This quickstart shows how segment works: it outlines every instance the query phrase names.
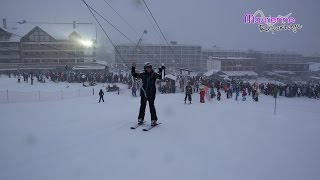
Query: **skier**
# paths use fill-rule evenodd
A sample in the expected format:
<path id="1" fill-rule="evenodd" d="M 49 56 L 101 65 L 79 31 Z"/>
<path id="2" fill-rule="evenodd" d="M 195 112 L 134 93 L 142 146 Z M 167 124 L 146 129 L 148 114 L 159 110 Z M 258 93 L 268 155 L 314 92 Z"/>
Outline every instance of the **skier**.
<path id="1" fill-rule="evenodd" d="M 33 77 L 31 75 L 31 85 L 33 85 L 33 81 L 34 81 Z"/>
<path id="2" fill-rule="evenodd" d="M 135 85 L 133 86 L 132 87 L 132 96 L 135 97 L 136 97 L 136 93 L 137 89 Z"/>
<path id="3" fill-rule="evenodd" d="M 104 97 L 103 99 L 104 93 L 102 89 L 100 89 L 99 94 L 100 98 L 99 99 L 99 104 L 101 101 L 101 99 L 104 103 Z"/>
<path id="4" fill-rule="evenodd" d="M 199 83 L 197 79 L 194 83 L 194 92 L 198 92 L 199 91 L 199 87 L 201 83 L 200 82 Z"/>
<path id="5" fill-rule="evenodd" d="M 18 83 L 20 83 L 21 76 L 20 75 L 20 74 L 17 75 Z"/>
<path id="6" fill-rule="evenodd" d="M 299 87 L 298 86 L 297 92 L 297 96 L 300 97 L 301 95 L 301 91 Z"/>
<path id="7" fill-rule="evenodd" d="M 227 96 L 228 100 L 230 98 L 232 98 L 232 88 L 230 87 L 228 87 L 227 92 Z"/>
<path id="8" fill-rule="evenodd" d="M 200 96 L 200 103 L 205 103 L 204 97 L 205 97 L 206 92 L 204 87 L 201 87 L 200 90 L 200 94 L 199 92 Z"/>
<path id="9" fill-rule="evenodd" d="M 185 93 L 185 97 L 184 101 L 186 105 L 187 96 L 188 97 L 189 103 L 190 105 L 192 100 L 191 94 L 192 96 L 192 88 L 189 82 L 188 84 L 185 88 L 186 92 Z"/>
<path id="10" fill-rule="evenodd" d="M 259 97 L 258 99 L 259 93 L 258 89 L 257 91 L 256 89 L 254 95 L 253 100 L 257 102 L 258 102 L 258 101 Z"/>
<path id="11" fill-rule="evenodd" d="M 152 68 L 152 64 L 148 62 L 147 61 L 144 65 L 144 72 L 142 73 L 136 73 L 135 69 L 137 64 L 133 63 L 132 66 L 132 70 L 131 68 L 132 75 L 133 77 L 142 79 L 142 86 L 140 90 L 141 102 L 138 118 L 138 124 L 143 124 L 144 121 L 145 111 L 147 101 L 149 101 L 149 106 L 151 117 L 151 126 L 156 126 L 158 118 L 157 119 L 156 110 L 154 104 L 156 93 L 156 88 L 155 83 L 157 79 L 162 79 L 162 73 L 165 69 L 164 65 L 160 68 L 158 73 L 154 72 Z"/>
<path id="12" fill-rule="evenodd" d="M 238 100 L 239 92 L 239 87 L 236 87 L 236 96 L 235 100 L 237 101 Z"/>
<path id="13" fill-rule="evenodd" d="M 221 94 L 220 90 L 217 90 L 217 100 L 220 101 L 221 99 Z"/>
<path id="14" fill-rule="evenodd" d="M 214 88 L 213 86 L 210 90 L 210 98 L 213 99 L 216 95 L 214 89 Z"/>
<path id="15" fill-rule="evenodd" d="M 246 96 L 247 94 L 245 88 L 242 93 L 242 101 L 245 101 L 246 100 Z"/>

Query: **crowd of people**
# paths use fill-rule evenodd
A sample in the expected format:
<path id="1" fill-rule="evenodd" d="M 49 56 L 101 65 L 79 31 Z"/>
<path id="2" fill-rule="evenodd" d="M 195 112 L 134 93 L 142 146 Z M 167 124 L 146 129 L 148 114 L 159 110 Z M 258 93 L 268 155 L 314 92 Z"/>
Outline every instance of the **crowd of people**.
<path id="1" fill-rule="evenodd" d="M 48 71 L 44 72 L 30 71 L 14 71 L 16 72 L 10 72 L 5 74 L 10 78 L 12 77 L 17 78 L 17 82 L 20 83 L 23 81 L 28 83 L 30 80 L 31 84 L 33 84 L 33 80 L 36 78 L 38 82 L 40 82 L 44 83 L 47 81 L 60 82 L 79 83 L 83 83 L 87 82 L 92 83 L 92 82 L 99 83 L 127 83 L 132 80 L 128 73 L 126 74 L 109 73 L 95 72 L 86 72 L 64 71 Z"/>
<path id="2" fill-rule="evenodd" d="M 187 77 L 179 77 L 179 83 L 181 91 L 185 93 L 185 104 L 188 97 L 191 104 L 191 94 L 195 93 L 199 93 L 200 99 L 200 103 L 205 103 L 205 98 L 206 94 L 209 100 L 216 98 L 219 102 L 221 99 L 221 92 L 225 93 L 227 99 L 231 98 L 235 95 L 236 102 L 241 94 L 242 100 L 245 101 L 249 95 L 255 101 L 259 101 L 259 94 L 264 93 L 262 94 L 269 95 L 275 97 L 281 96 L 288 97 L 306 97 L 318 99 L 320 98 L 320 84 L 298 84 L 294 83 L 286 84 L 264 83 L 260 83 L 256 82 L 252 83 L 248 82 L 232 80 L 218 80 L 202 77 L 193 77 L 195 78 Z"/>
<path id="3" fill-rule="evenodd" d="M 254 101 L 258 101 L 261 93 L 275 97 L 279 96 L 288 97 L 305 97 L 319 99 L 320 97 L 320 84 L 303 84 L 289 83 L 285 84 L 277 83 L 259 83 L 257 82 L 251 83 L 247 81 L 216 79 L 198 76 L 196 77 L 179 76 L 177 80 L 180 90 L 185 93 L 185 102 L 188 100 L 191 104 L 192 94 L 197 93 L 199 94 L 201 103 L 205 103 L 205 96 L 207 96 L 209 100 L 216 99 L 220 102 L 223 91 L 227 99 L 234 97 L 235 100 L 239 100 L 241 95 L 243 101 L 247 100 L 247 96 L 251 96 Z M 96 85 L 96 83 L 121 83 L 128 84 L 130 90 L 131 89 L 133 98 L 137 96 L 137 91 L 139 91 L 142 83 L 137 79 L 132 79 L 132 77 L 129 73 L 123 74 L 112 73 L 90 72 L 59 71 L 34 72 L 30 71 L 28 72 L 16 72 L 6 73 L 7 76 L 17 78 L 18 83 L 24 82 L 33 84 L 34 78 L 39 82 L 45 83 L 47 81 L 59 82 L 82 83 L 90 82 L 88 86 Z M 163 88 L 167 86 L 161 86 L 160 91 L 164 93 Z"/>

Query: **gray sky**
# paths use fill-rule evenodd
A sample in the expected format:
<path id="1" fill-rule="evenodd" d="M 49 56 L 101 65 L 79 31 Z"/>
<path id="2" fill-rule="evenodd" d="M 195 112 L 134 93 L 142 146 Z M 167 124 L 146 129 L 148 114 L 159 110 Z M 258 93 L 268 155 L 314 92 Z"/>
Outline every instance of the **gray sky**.
<path id="1" fill-rule="evenodd" d="M 215 45 L 225 49 L 240 49 L 245 50 L 249 49 L 266 50 L 282 50 L 293 51 L 306 54 L 310 54 L 316 52 L 320 53 L 320 25 L 319 21 L 320 13 L 318 9 L 320 6 L 320 1 L 316 0 L 271 0 L 267 1 L 263 0 L 258 0 L 252 1 L 246 0 L 146 0 L 151 10 L 168 40 L 175 40 L 182 44 L 192 44 L 201 45 L 205 48 L 209 48 Z M 28 21 L 69 22 L 75 20 L 78 22 L 96 22 L 84 4 L 79 0 L 1 0 L 0 13 L 0 18 L 6 18 L 8 22 L 20 21 L 24 19 Z M 154 30 L 138 3 L 139 0 L 106 0 L 130 23 L 139 34 L 146 28 L 148 33 L 144 38 L 144 42 L 149 43 L 161 43 L 160 34 Z M 262 10 L 266 16 L 285 15 L 292 12 L 291 16 L 297 19 L 295 23 L 303 25 L 303 28 L 296 33 L 289 31 L 274 32 L 275 34 L 264 32 L 259 32 L 258 25 L 248 25 L 243 22 L 244 14 L 249 13 L 253 13 L 258 9 Z M 136 42 L 138 39 L 133 30 L 124 23 L 109 7 L 103 0 L 86 0 L 89 4 L 102 14 L 123 32 Z M 100 19 L 104 27 L 116 43 L 127 43 L 127 40 Z M 99 38 L 107 39 L 100 30 Z"/>

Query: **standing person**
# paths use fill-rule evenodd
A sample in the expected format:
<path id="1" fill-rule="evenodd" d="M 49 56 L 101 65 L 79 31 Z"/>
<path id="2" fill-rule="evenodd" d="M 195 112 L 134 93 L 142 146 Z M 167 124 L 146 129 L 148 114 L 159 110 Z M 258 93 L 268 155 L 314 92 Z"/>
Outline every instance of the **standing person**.
<path id="1" fill-rule="evenodd" d="M 187 96 L 188 97 L 189 103 L 190 105 L 192 100 L 191 94 L 192 96 L 192 88 L 189 82 L 188 84 L 185 88 L 186 92 L 185 93 L 185 97 L 184 101 L 186 105 Z"/>
<path id="2" fill-rule="evenodd" d="M 21 76 L 20 75 L 20 74 L 17 75 L 18 83 L 20 83 Z"/>
<path id="3" fill-rule="evenodd" d="M 259 94 L 259 90 L 255 90 L 254 96 L 253 99 L 254 101 L 258 102 L 258 101 L 259 97 L 258 99 Z"/>
<path id="4" fill-rule="evenodd" d="M 197 81 L 198 80 L 194 81 L 194 92 L 198 92 L 197 89 L 197 85 L 198 85 Z"/>
<path id="5" fill-rule="evenodd" d="M 239 94 L 239 89 L 240 88 L 236 87 L 236 97 L 235 99 L 237 102 Z"/>
<path id="6" fill-rule="evenodd" d="M 100 98 L 99 99 L 99 104 L 101 101 L 101 99 L 104 103 L 104 97 L 103 99 L 104 93 L 102 89 L 100 89 L 99 94 Z"/>
<path id="7" fill-rule="evenodd" d="M 247 94 L 245 88 L 242 93 L 242 101 L 245 101 L 246 100 L 246 96 Z"/>
<path id="8" fill-rule="evenodd" d="M 217 100 L 220 101 L 221 99 L 221 94 L 220 90 L 217 90 Z"/>
<path id="9" fill-rule="evenodd" d="M 160 68 L 158 73 L 155 73 L 152 68 L 152 64 L 148 62 L 147 61 L 144 65 L 144 72 L 142 73 L 136 73 L 135 69 L 137 64 L 133 63 L 132 66 L 132 70 L 131 68 L 132 75 L 133 77 L 142 79 L 142 86 L 140 90 L 141 101 L 139 113 L 138 118 L 138 124 L 143 124 L 144 121 L 145 111 L 147 101 L 149 101 L 149 106 L 151 117 L 151 126 L 156 126 L 158 118 L 157 119 L 156 110 L 154 104 L 155 99 L 156 95 L 156 88 L 155 83 L 157 79 L 162 79 L 162 73 L 165 69 L 164 65 Z"/>
<path id="10" fill-rule="evenodd" d="M 227 94 L 227 99 L 231 98 L 229 96 L 229 89 L 226 85 L 224 89 L 225 89 L 226 96 Z"/>
<path id="11" fill-rule="evenodd" d="M 195 87 L 194 88 L 195 92 L 199 92 L 199 88 L 201 85 L 201 84 L 200 80 L 196 80 L 195 83 Z"/>
<path id="12" fill-rule="evenodd" d="M 213 99 L 216 95 L 214 89 L 214 87 L 211 87 L 210 92 L 210 98 Z"/>
<path id="13" fill-rule="evenodd" d="M 132 88 L 132 96 L 135 97 L 136 97 L 136 92 L 137 90 L 136 85 L 133 85 Z"/>
<path id="14" fill-rule="evenodd" d="M 227 96 L 228 100 L 230 98 L 232 98 L 232 88 L 230 87 L 228 87 L 227 92 Z"/>
<path id="15" fill-rule="evenodd" d="M 300 97 L 301 96 L 301 92 L 300 87 L 298 87 L 297 92 L 297 96 Z"/>
<path id="16" fill-rule="evenodd" d="M 199 92 L 200 96 L 200 103 L 205 103 L 204 96 L 205 98 L 205 92 L 206 94 L 205 89 L 206 88 L 202 87 L 200 89 L 200 94 Z"/>

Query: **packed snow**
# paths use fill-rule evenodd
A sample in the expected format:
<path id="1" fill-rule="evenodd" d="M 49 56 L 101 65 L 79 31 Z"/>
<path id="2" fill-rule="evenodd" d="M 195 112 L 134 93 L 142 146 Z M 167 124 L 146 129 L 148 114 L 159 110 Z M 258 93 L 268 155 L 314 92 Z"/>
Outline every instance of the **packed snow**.
<path id="1" fill-rule="evenodd" d="M 121 85 L 120 96 L 114 92 L 105 93 L 105 103 L 98 103 L 97 91 L 101 88 L 105 91 L 106 84 L 99 84 L 95 89 L 95 95 L 64 100 L 41 102 L 7 103 L 0 104 L 0 180 L 78 180 L 99 179 L 122 180 L 180 180 L 211 180 L 215 179 L 220 180 L 320 180 L 320 100 L 305 98 L 278 98 L 276 115 L 274 115 L 274 97 L 261 95 L 258 102 L 254 102 L 249 98 L 245 101 L 236 101 L 232 99 L 226 99 L 224 92 L 220 102 L 206 99 L 205 104 L 199 104 L 199 94 L 193 94 L 193 105 L 184 105 L 184 93 L 168 94 L 157 94 L 155 103 L 159 120 L 162 124 L 147 132 L 142 132 L 143 126 L 133 131 L 129 127 L 136 124 L 140 100 L 131 96 L 130 89 L 125 85 Z M 69 84 L 67 89 L 65 83 L 36 83 L 32 85 L 24 83 L 18 84 L 15 78 L 6 78 L 0 77 L 0 90 L 25 91 L 68 91 L 86 88 L 79 84 Z M 146 116 L 147 124 L 143 127 L 150 125 L 150 116 L 147 107 Z"/>

